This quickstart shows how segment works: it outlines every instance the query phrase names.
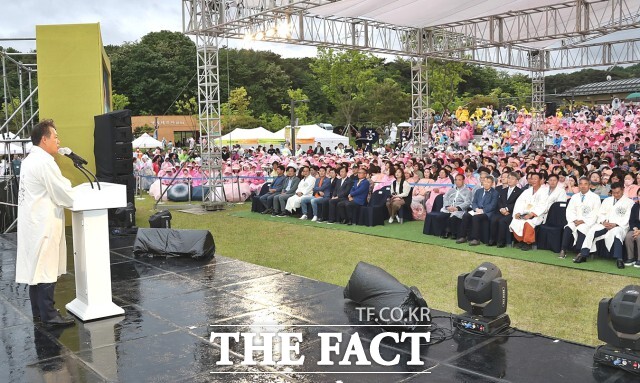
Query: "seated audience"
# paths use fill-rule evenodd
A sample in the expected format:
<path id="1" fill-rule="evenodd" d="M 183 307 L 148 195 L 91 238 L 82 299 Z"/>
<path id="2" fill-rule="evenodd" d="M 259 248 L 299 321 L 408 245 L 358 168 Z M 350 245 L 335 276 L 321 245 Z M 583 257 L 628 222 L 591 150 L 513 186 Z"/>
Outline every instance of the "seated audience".
<path id="1" fill-rule="evenodd" d="M 293 196 L 287 200 L 285 209 L 290 215 L 297 209 L 301 207 L 301 201 L 304 196 L 310 196 L 313 190 L 315 183 L 315 178 L 310 175 L 310 167 L 304 165 L 301 169 L 301 178 L 297 188 Z"/>
<path id="2" fill-rule="evenodd" d="M 395 174 L 396 180 L 391 183 L 391 195 L 386 204 L 390 218 L 389 219 L 389 224 L 393 223 L 394 217 L 400 224 L 402 219 L 398 216 L 398 212 L 406 202 L 405 200 L 411 191 L 411 187 L 405 179 L 404 174 L 401 170 L 397 170 Z"/>
<path id="3" fill-rule="evenodd" d="M 600 197 L 590 190 L 590 181 L 587 177 L 582 177 L 579 182 L 579 192 L 572 196 L 567 206 L 566 214 L 567 224 L 564 228 L 561 249 L 559 256 L 561 258 L 565 258 L 567 252 L 571 249 L 581 249 L 586 235 L 590 228 L 596 223 L 601 203 Z"/>
<path id="4" fill-rule="evenodd" d="M 597 219 L 597 223 L 592 226 L 587 233 L 579 255 L 574 260 L 575 263 L 579 263 L 586 262 L 589 253 L 597 251 L 596 244 L 600 241 L 604 241 L 607 250 L 616 260 L 617 267 L 621 269 L 625 267 L 623 257 L 623 243 L 628 231 L 630 216 L 633 205 L 633 201 L 624 195 L 624 189 L 622 183 L 618 183 L 611 186 L 612 196 L 607 198 L 602 202 Z"/>
<path id="5" fill-rule="evenodd" d="M 318 176 L 314 184 L 311 195 L 306 195 L 302 197 L 300 202 L 302 213 L 301 220 L 306 220 L 308 211 L 307 202 L 311 203 L 313 216 L 312 221 L 314 222 L 318 220 L 318 202 L 325 199 L 329 199 L 330 195 L 331 181 L 326 176 L 326 167 L 320 167 L 318 171 Z"/>
<path id="6" fill-rule="evenodd" d="M 476 191 L 472 201 L 471 210 L 463 215 L 461 224 L 458 235 L 459 239 L 455 242 L 459 244 L 469 241 L 469 246 L 476 246 L 480 244 L 480 236 L 483 225 L 488 226 L 490 221 L 497 209 L 498 199 L 498 192 L 493 188 L 494 182 L 494 176 L 488 175 L 483 180 L 483 188 Z"/>
<path id="7" fill-rule="evenodd" d="M 367 175 L 367 171 L 363 168 L 359 168 L 357 171 L 357 180 L 355 180 L 351 189 L 347 196 L 347 200 L 339 202 L 337 206 L 338 212 L 338 217 L 342 223 L 346 223 L 348 225 L 352 225 L 356 213 L 361 206 L 365 206 L 367 201 L 366 201 L 369 191 L 369 181 L 366 179 Z"/>
<path id="8" fill-rule="evenodd" d="M 498 208 L 498 212 L 493 216 L 491 220 L 490 237 L 488 245 L 489 246 L 497 245 L 498 248 L 504 248 L 506 245 L 506 236 L 508 232 L 508 229 L 513 217 L 512 215 L 516 202 L 522 191 L 518 186 L 517 186 L 520 178 L 517 173 L 513 172 L 508 173 L 505 187 L 499 191 Z"/>
<path id="9" fill-rule="evenodd" d="M 627 252 L 627 258 L 625 262 L 625 266 L 633 266 L 640 269 L 640 257 L 638 257 L 640 250 L 640 198 L 638 198 L 636 203 L 634 203 L 630 213 L 629 230 L 625 238 L 625 245 Z M 640 195 L 640 189 L 637 194 Z"/>
<path id="10" fill-rule="evenodd" d="M 273 198 L 272 216 L 285 217 L 284 209 L 289 198 L 293 196 L 297 189 L 300 179 L 295 176 L 296 170 L 292 165 L 287 168 L 287 178 L 283 183 L 283 187 L 281 191 L 277 196 Z"/>
<path id="11" fill-rule="evenodd" d="M 286 177 L 284 176 L 285 170 L 284 165 L 279 165 L 276 167 L 277 171 L 277 175 L 270 185 L 268 192 L 262 195 L 259 199 L 265 208 L 262 214 L 269 214 L 273 212 L 273 199 L 282 191 Z"/>
<path id="12" fill-rule="evenodd" d="M 548 208 L 547 202 L 548 194 L 548 188 L 542 186 L 542 177 L 539 173 L 533 172 L 529 174 L 529 188 L 525 189 L 518 198 L 514 207 L 513 219 L 509 226 L 512 233 L 517 242 L 515 246 L 524 251 L 530 250 L 535 242 L 535 227 L 542 224 L 543 220 Z"/>

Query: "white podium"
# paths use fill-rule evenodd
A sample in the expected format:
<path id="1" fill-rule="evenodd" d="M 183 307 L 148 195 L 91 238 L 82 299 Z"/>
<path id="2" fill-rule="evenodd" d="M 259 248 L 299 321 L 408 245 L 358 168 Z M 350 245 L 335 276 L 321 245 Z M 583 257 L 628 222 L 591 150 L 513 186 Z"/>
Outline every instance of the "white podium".
<path id="1" fill-rule="evenodd" d="M 126 207 L 126 186 L 117 184 L 101 183 L 101 191 L 94 182 L 94 190 L 88 182 L 74 187 L 75 193 L 74 204 L 72 208 L 72 221 L 75 277 L 76 287 L 76 299 L 66 305 L 66 309 L 83 321 L 87 321 L 120 315 L 124 315 L 124 310 L 112 302 L 110 263 L 110 254 L 107 209 Z"/>

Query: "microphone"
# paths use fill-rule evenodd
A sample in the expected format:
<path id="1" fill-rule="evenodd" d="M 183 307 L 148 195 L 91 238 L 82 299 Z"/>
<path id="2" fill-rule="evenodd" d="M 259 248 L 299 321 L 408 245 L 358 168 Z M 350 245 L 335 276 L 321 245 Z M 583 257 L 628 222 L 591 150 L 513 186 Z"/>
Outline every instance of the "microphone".
<path id="1" fill-rule="evenodd" d="M 70 148 L 66 147 L 63 147 L 58 149 L 58 153 L 62 155 L 64 155 L 71 159 L 75 164 L 84 165 L 88 164 L 88 162 L 84 159 L 78 155 L 73 152 Z"/>

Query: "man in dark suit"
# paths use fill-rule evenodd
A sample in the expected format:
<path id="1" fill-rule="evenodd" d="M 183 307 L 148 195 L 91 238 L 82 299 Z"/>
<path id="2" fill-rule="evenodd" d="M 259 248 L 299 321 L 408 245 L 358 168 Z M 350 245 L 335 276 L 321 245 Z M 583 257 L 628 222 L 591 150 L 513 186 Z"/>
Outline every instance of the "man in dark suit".
<path id="1" fill-rule="evenodd" d="M 347 197 L 347 201 L 342 201 L 337 205 L 338 213 L 338 218 L 344 223 L 351 226 L 355 217 L 360 207 L 365 205 L 367 201 L 366 201 L 369 191 L 369 182 L 366 178 L 367 173 L 364 168 L 359 168 L 357 171 L 357 179 L 354 183 Z"/>
<path id="2" fill-rule="evenodd" d="M 502 248 L 506 246 L 506 238 L 508 227 L 512 220 L 512 213 L 517 199 L 523 191 L 517 186 L 519 179 L 518 174 L 514 172 L 509 172 L 507 180 L 507 185 L 499 191 L 498 206 L 498 212 L 491 218 L 490 238 L 488 246 L 494 246 L 497 242 L 497 247 Z"/>
<path id="3" fill-rule="evenodd" d="M 264 205 L 265 209 L 261 214 L 270 214 L 273 210 L 273 199 L 279 194 L 280 194 L 284 186 L 284 182 L 286 179 L 285 175 L 284 177 L 285 169 L 284 165 L 278 165 L 276 169 L 277 173 L 277 176 L 271 184 L 267 193 L 259 197 L 260 202 Z"/>
<path id="4" fill-rule="evenodd" d="M 353 185 L 353 179 L 347 176 L 348 172 L 347 167 L 341 167 L 339 173 L 340 179 L 337 180 L 331 195 L 331 199 L 327 202 L 328 207 L 326 210 L 323 206 L 322 210 L 328 212 L 327 217 L 327 224 L 333 224 L 337 219 L 337 204 L 343 201 L 347 201 L 347 197 Z"/>
<path id="5" fill-rule="evenodd" d="M 488 225 L 490 221 L 497 209 L 498 199 L 498 192 L 493 188 L 494 182 L 494 177 L 489 175 L 484 178 L 482 188 L 475 192 L 472 202 L 471 211 L 465 213 L 462 219 L 462 223 L 458 231 L 459 239 L 455 242 L 459 244 L 466 242 L 469 238 L 469 246 L 475 246 L 480 244 L 479 238 L 483 225 Z"/>
<path id="6" fill-rule="evenodd" d="M 318 142 L 316 147 L 314 149 L 313 154 L 324 155 L 324 148 L 322 146 L 321 142 Z"/>
<path id="7" fill-rule="evenodd" d="M 295 176 L 296 170 L 293 166 L 289 166 L 286 173 L 287 177 L 284 181 L 283 187 L 281 191 L 278 195 L 273 198 L 273 209 L 272 216 L 283 215 L 287 200 L 294 195 L 298 186 L 300 179 Z"/>

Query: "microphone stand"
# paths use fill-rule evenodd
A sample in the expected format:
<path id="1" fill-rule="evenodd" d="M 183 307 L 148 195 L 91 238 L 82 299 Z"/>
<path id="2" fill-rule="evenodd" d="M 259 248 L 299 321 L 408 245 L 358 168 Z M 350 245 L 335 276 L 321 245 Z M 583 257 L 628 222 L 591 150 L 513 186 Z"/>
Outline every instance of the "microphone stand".
<path id="1" fill-rule="evenodd" d="M 98 190 L 101 190 L 101 187 L 99 181 L 98 181 L 96 176 L 87 169 L 83 167 L 83 166 L 80 162 L 76 161 L 74 161 L 74 165 L 88 180 L 93 190 L 94 188 L 93 183 L 89 175 L 91 175 L 96 183 L 98 187 Z"/>

